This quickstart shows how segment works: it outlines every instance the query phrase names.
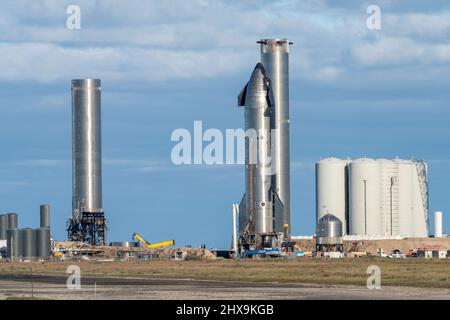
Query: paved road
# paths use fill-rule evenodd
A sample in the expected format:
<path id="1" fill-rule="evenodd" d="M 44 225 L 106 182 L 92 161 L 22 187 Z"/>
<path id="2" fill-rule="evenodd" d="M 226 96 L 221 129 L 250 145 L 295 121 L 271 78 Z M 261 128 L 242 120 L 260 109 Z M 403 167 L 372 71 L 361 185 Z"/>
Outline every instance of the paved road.
<path id="1" fill-rule="evenodd" d="M 445 299 L 450 300 L 450 289 L 433 289 L 398 287 L 384 287 L 380 290 L 369 290 L 365 287 L 349 286 L 329 286 L 297 284 L 255 283 L 192 280 L 166 279 L 125 278 L 107 277 L 83 277 L 81 283 L 81 290 L 69 290 L 66 285 L 67 277 L 59 275 L 33 275 L 33 282 L 34 296 L 51 299 L 141 299 L 260 299 Z M 9 297 L 29 297 L 31 293 L 31 279 L 29 275 L 22 275 L 0 274 L 0 300 Z"/>

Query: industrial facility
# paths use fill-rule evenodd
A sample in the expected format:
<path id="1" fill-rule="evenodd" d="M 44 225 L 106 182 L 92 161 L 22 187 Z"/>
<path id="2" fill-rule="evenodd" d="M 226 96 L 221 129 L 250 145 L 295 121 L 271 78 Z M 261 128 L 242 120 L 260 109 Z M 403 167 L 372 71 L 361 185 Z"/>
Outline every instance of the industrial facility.
<path id="1" fill-rule="evenodd" d="M 427 165 L 424 161 L 396 159 L 392 160 L 363 158 L 355 160 L 343 160 L 335 158 L 328 158 L 319 161 L 316 165 L 316 218 L 317 224 L 324 215 L 332 214 L 342 222 L 342 235 L 371 236 L 388 238 L 393 236 L 410 237 L 428 237 L 428 174 Z"/>
<path id="2" fill-rule="evenodd" d="M 4 257 L 12 261 L 26 260 L 27 261 L 41 259 L 45 260 L 51 257 L 51 242 L 50 219 L 50 207 L 48 204 L 40 205 L 40 227 L 36 229 L 28 228 L 19 228 L 18 219 L 18 215 L 15 213 L 9 213 L 5 215 L 0 215 L 0 257 Z"/>
<path id="3" fill-rule="evenodd" d="M 151 243 L 136 232 L 130 233 L 132 241 L 106 243 L 108 226 L 102 201 L 101 79 L 75 79 L 71 81 L 72 139 L 72 211 L 66 227 L 68 241 L 52 241 L 50 229 L 50 205 L 40 206 L 40 228 L 18 228 L 18 214 L 0 215 L 0 255 L 12 261 L 85 259 L 110 259 L 120 261 L 162 259 L 217 258 L 316 257 L 324 256 L 337 258 L 366 255 L 383 255 L 384 249 L 415 248 L 408 254 L 426 257 L 446 257 L 450 246 L 443 229 L 443 212 L 435 212 L 434 241 L 429 240 L 428 169 L 427 162 L 416 160 L 362 158 L 357 160 L 330 158 L 323 159 L 316 163 L 316 226 L 314 236 L 292 236 L 291 231 L 289 76 L 289 49 L 292 42 L 286 39 L 263 39 L 257 42 L 260 46 L 260 61 L 256 63 L 249 80 L 238 96 L 238 106 L 244 108 L 245 140 L 245 190 L 240 204 L 233 204 L 232 243 L 230 250 L 208 250 L 205 245 L 200 248 L 167 248 L 175 245 L 175 239 Z M 404 239 L 421 239 L 418 244 Z M 433 250 L 443 251 L 436 255 Z"/>

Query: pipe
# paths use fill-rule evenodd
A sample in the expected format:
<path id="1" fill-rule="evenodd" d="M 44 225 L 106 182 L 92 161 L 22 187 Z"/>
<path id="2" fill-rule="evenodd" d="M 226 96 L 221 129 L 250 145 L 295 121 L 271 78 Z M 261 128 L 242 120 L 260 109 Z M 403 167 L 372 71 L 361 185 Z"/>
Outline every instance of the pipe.
<path id="1" fill-rule="evenodd" d="M 365 230 L 364 234 L 367 235 L 367 180 L 363 180 L 364 184 L 364 212 L 365 226 Z"/>
<path id="2" fill-rule="evenodd" d="M 232 249 L 236 255 L 238 250 L 237 245 L 237 224 L 239 212 L 239 208 L 238 204 L 233 204 L 232 207 Z"/>

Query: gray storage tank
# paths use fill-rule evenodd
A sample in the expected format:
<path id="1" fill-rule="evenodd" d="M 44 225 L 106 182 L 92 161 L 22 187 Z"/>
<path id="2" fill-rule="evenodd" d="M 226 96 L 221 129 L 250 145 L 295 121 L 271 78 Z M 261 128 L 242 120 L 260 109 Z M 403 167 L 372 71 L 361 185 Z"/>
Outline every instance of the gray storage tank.
<path id="1" fill-rule="evenodd" d="M 36 256 L 36 239 L 37 239 L 36 235 L 36 231 L 35 229 L 27 228 L 23 228 L 25 229 L 21 229 L 21 231 L 23 235 L 23 257 L 26 259 L 34 259 Z"/>
<path id="2" fill-rule="evenodd" d="M 11 260 L 15 260 L 21 257 L 22 255 L 22 243 L 23 241 L 22 234 L 19 229 L 15 228 L 16 229 L 8 229 L 7 232 L 7 257 L 11 259 Z"/>
<path id="3" fill-rule="evenodd" d="M 44 204 L 40 206 L 40 227 L 50 227 L 50 205 L 48 204 Z"/>
<path id="4" fill-rule="evenodd" d="M 51 243 L 50 232 L 50 228 L 44 227 L 43 227 L 36 230 L 36 239 L 37 245 L 36 252 L 36 256 L 40 258 L 46 258 L 50 257 L 51 253 Z"/>
<path id="5" fill-rule="evenodd" d="M 18 215 L 15 213 L 9 213 L 7 214 L 8 220 L 8 229 L 14 229 L 18 228 Z"/>
<path id="6" fill-rule="evenodd" d="M 0 214 L 0 240 L 6 240 L 7 238 L 8 220 L 8 219 L 7 215 L 2 214 L 1 216 Z"/>
<path id="7" fill-rule="evenodd" d="M 325 214 L 319 221 L 317 225 L 316 234 L 316 243 L 318 251 L 343 251 L 343 225 L 341 220 L 334 215 L 330 214 Z"/>

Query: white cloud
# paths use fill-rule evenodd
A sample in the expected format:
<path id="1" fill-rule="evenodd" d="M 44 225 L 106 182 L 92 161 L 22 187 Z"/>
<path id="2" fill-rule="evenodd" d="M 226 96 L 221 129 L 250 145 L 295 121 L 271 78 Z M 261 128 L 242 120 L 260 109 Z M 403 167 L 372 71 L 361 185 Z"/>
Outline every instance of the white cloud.
<path id="1" fill-rule="evenodd" d="M 31 182 L 23 181 L 0 181 L 0 193 L 14 191 L 18 189 L 19 189 L 31 186 L 32 184 Z"/>
<path id="2" fill-rule="evenodd" d="M 70 160 L 52 159 L 26 159 L 28 160 L 23 160 L 17 161 L 13 164 L 23 166 L 51 166 L 49 167 L 57 166 L 61 166 L 70 164 Z"/>
<path id="3" fill-rule="evenodd" d="M 446 44 L 434 44 L 422 43 L 406 38 L 381 38 L 372 43 L 368 43 L 368 42 L 356 45 L 353 49 L 352 52 L 357 59 L 363 64 L 368 65 L 380 65 L 394 64 L 398 65 L 411 64 L 424 64 L 445 63 L 450 62 L 450 45 Z"/>
<path id="4" fill-rule="evenodd" d="M 437 38 L 442 37 L 448 37 L 450 34 L 450 11 L 443 11 L 438 13 L 412 13 L 400 15 L 387 14 L 383 15 L 383 28 L 386 28 L 391 35 L 412 36 L 421 36 Z"/>
<path id="5" fill-rule="evenodd" d="M 7 31 L 0 33 L 0 69 L 0 81 L 16 81 L 29 80 L 43 82 L 53 82 L 80 77 L 96 77 L 116 81 L 124 80 L 154 82 L 176 79 L 193 79 L 218 77 L 237 74 L 258 60 L 256 40 L 263 37 L 285 37 L 294 41 L 291 57 L 291 76 L 313 81 L 337 81 L 354 66 L 363 67 L 382 64 L 401 65 L 423 63 L 447 63 L 450 59 L 448 36 L 450 32 L 450 11 L 432 12 L 425 14 L 394 14 L 389 11 L 389 1 L 383 2 L 382 19 L 382 30 L 376 34 L 366 28 L 366 13 L 363 5 L 339 6 L 322 1 L 237 2 L 221 1 L 133 1 L 110 0 L 96 2 L 85 0 L 76 1 L 82 11 L 82 29 L 74 32 L 65 28 L 66 8 L 72 1 L 49 0 L 41 1 L 3 1 L 0 16 L 0 28 Z M 379 35 L 376 41 L 370 41 L 375 35 Z"/>
<path id="6" fill-rule="evenodd" d="M 67 48 L 52 44 L 28 43 L 10 44 L 0 44 L 0 71 L 0 80 L 35 80 L 39 82 L 52 82 L 60 80 L 68 80 L 74 78 L 105 78 L 111 81 L 126 80 L 142 80 L 150 82 L 164 81 L 172 79 L 205 78 L 232 74 L 242 67 L 248 55 L 231 51 L 215 50 L 199 52 L 187 51 L 173 51 L 165 49 L 143 49 L 139 48 L 115 47 L 100 48 L 96 47 L 80 48 Z"/>
<path id="7" fill-rule="evenodd" d="M 103 165 L 116 166 L 125 167 L 128 171 L 133 171 L 146 173 L 144 172 L 152 172 L 164 170 L 170 166 L 170 164 L 162 161 L 151 160 L 129 159 L 119 158 L 115 159 L 107 158 L 103 158 Z"/>

